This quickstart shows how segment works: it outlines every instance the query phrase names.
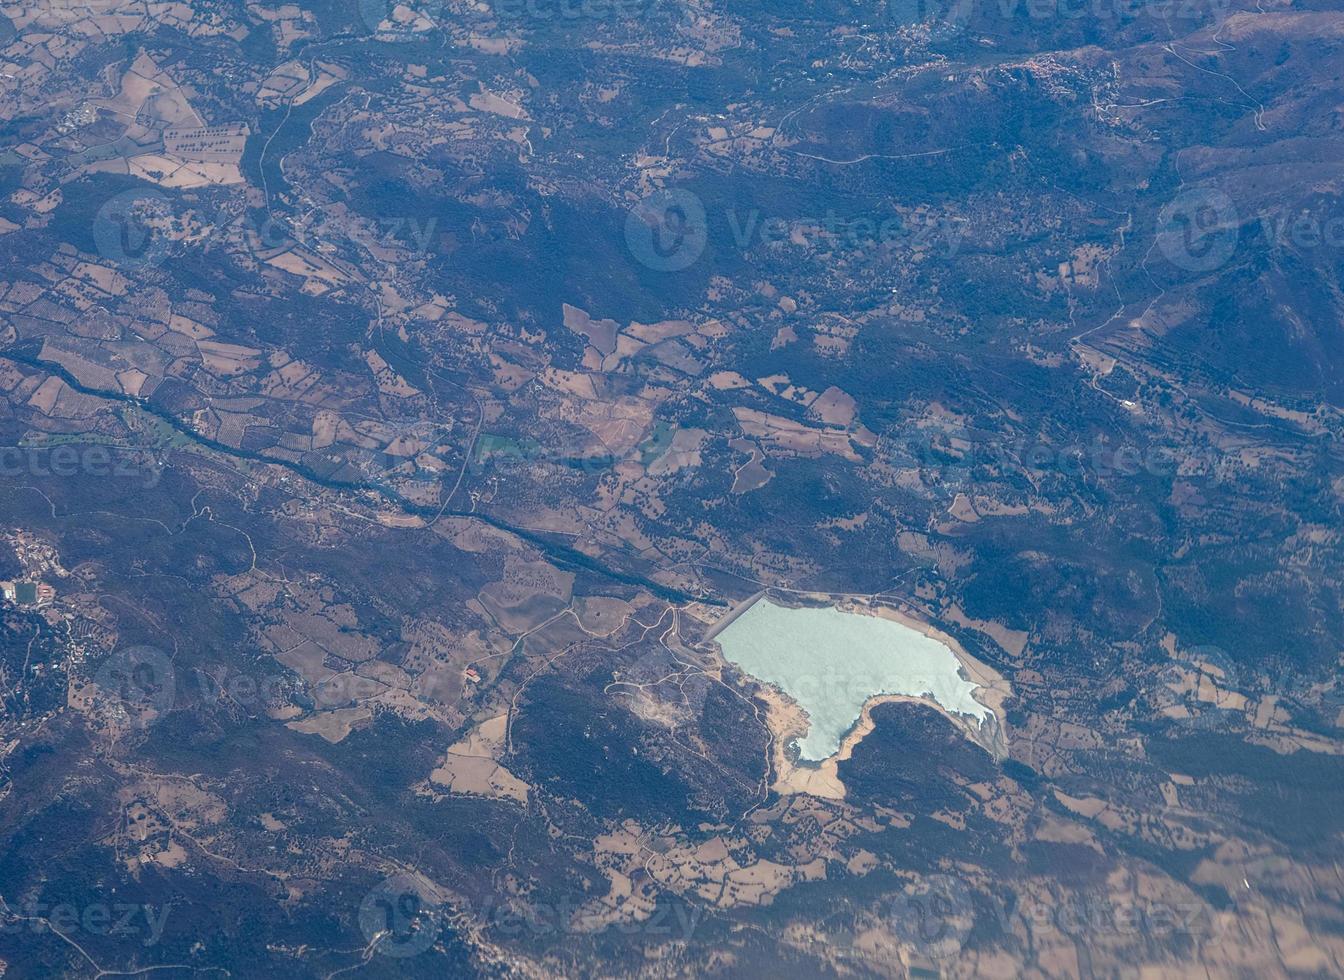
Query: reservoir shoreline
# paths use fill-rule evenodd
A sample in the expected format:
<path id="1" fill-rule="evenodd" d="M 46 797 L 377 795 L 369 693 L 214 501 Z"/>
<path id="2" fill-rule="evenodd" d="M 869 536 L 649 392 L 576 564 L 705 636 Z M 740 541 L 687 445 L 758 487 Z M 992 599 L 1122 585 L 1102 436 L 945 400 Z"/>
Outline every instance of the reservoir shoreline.
<path id="1" fill-rule="evenodd" d="M 1008 754 L 1003 704 L 1012 692 L 1005 679 L 941 629 L 876 596 L 800 592 L 764 589 L 734 605 L 703 638 L 734 668 L 758 682 L 771 733 L 776 790 L 842 799 L 845 791 L 838 777 L 838 764 L 850 758 L 855 746 L 875 728 L 872 711 L 883 703 L 917 703 L 933 708 L 998 761 Z M 890 631 L 873 625 L 874 618 L 890 625 Z"/>

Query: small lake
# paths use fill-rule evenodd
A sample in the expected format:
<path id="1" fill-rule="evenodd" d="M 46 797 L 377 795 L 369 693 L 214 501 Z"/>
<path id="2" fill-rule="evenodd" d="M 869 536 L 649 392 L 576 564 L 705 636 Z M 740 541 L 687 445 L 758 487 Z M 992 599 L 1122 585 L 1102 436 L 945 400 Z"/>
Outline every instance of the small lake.
<path id="1" fill-rule="evenodd" d="M 798 744 L 801 759 L 816 762 L 832 756 L 860 716 L 865 702 L 876 694 L 927 696 L 950 712 L 986 719 L 992 712 L 971 696 L 978 686 L 962 677 L 958 658 L 946 644 L 893 620 L 830 608 L 789 608 L 761 599 L 740 615 L 716 637 L 726 659 L 751 676 L 780 688 L 807 712 L 810 722 L 808 733 Z"/>

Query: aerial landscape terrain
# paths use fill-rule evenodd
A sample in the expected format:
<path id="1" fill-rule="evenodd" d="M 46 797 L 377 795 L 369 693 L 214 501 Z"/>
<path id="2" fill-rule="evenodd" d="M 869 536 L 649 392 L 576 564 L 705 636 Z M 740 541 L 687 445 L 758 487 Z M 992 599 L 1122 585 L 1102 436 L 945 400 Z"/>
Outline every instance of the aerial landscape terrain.
<path id="1" fill-rule="evenodd" d="M 7 978 L 1344 977 L 1344 5 L 1312 0 L 0 0 L 0 976 Z"/>

